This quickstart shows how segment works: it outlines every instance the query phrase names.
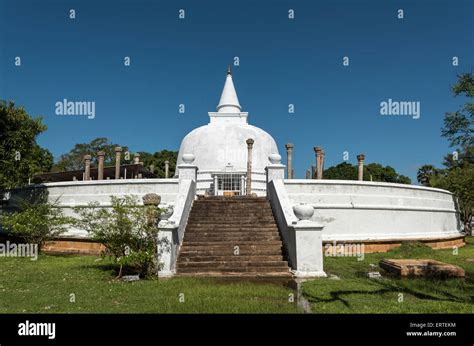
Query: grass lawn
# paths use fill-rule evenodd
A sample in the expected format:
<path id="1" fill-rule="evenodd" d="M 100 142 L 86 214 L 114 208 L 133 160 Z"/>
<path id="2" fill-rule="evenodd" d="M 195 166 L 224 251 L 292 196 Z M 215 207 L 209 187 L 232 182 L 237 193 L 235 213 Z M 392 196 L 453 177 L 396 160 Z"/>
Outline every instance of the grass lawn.
<path id="1" fill-rule="evenodd" d="M 25 258 L 8 258 L 0 257 L 0 313 L 186 313 L 295 313 L 301 311 L 294 302 L 290 302 L 289 295 L 295 293 L 290 289 L 278 284 L 224 282 L 216 279 L 175 278 L 164 280 L 143 280 L 136 282 L 119 282 L 114 280 L 115 273 L 107 260 L 92 256 L 53 256 L 41 255 L 36 262 Z M 70 302 L 71 293 L 75 295 L 75 303 Z M 184 302 L 180 302 L 180 298 L 184 298 Z"/>
<path id="2" fill-rule="evenodd" d="M 91 256 L 55 256 L 41 255 L 36 262 L 26 258 L 10 258 L 0 257 L 0 313 L 139 313 L 296 313 L 304 311 L 288 298 L 296 293 L 282 284 L 225 281 L 217 279 L 195 278 L 175 278 L 164 280 L 143 280 L 136 282 L 121 282 L 114 280 L 115 272 L 107 259 Z M 433 250 L 423 247 L 408 247 L 397 249 L 388 253 L 366 254 L 363 262 L 354 257 L 324 257 L 325 269 L 328 274 L 337 275 L 339 279 L 329 278 L 306 281 L 303 285 L 303 292 L 314 313 L 474 313 L 474 237 L 469 237 L 467 246 L 459 249 L 457 256 L 451 250 Z M 381 258 L 430 258 L 462 266 L 466 272 L 466 279 L 435 280 L 419 279 L 399 279 L 387 276 L 377 265 Z M 370 279 L 365 276 L 370 271 L 381 271 L 384 279 Z M 76 302 L 70 302 L 72 293 Z"/>
<path id="3" fill-rule="evenodd" d="M 338 276 L 340 280 L 332 278 L 311 280 L 303 284 L 303 293 L 311 305 L 312 312 L 317 313 L 474 313 L 474 237 L 468 237 L 466 246 L 458 249 L 458 255 L 453 254 L 453 250 L 433 250 L 426 247 L 408 246 L 396 249 L 387 253 L 365 254 L 364 261 L 358 261 L 356 257 L 324 257 L 325 273 Z M 460 266 L 465 270 L 467 276 L 463 279 L 436 280 L 422 279 L 401 279 L 388 276 L 378 266 L 379 260 L 384 258 L 414 258 L 418 259 L 429 258 Z M 383 279 L 369 279 L 366 274 L 371 271 L 378 271 L 383 275 Z"/>

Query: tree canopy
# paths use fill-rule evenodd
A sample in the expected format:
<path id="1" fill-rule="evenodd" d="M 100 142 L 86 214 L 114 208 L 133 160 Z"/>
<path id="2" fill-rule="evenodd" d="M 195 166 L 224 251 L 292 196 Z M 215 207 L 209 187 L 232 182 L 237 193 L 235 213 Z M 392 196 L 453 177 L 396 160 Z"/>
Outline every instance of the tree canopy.
<path id="1" fill-rule="evenodd" d="M 128 164 L 133 163 L 134 153 L 130 152 L 127 146 L 112 143 L 108 138 L 101 137 L 92 140 L 90 143 L 84 143 L 76 144 L 68 153 L 61 155 L 58 161 L 53 167 L 52 171 L 55 172 L 73 170 L 79 170 L 84 169 L 84 156 L 88 154 L 92 156 L 92 166 L 97 165 L 97 154 L 100 150 L 105 152 L 105 166 L 111 166 L 115 165 L 115 147 L 122 146 L 121 164 Z M 140 155 L 140 160 L 148 170 L 152 164 L 154 167 L 154 173 L 161 178 L 165 178 L 165 161 L 169 161 L 169 177 L 173 176 L 175 172 L 178 151 L 163 150 L 153 153 L 142 151 L 138 152 Z"/>
<path id="2" fill-rule="evenodd" d="M 100 150 L 105 152 L 105 166 L 115 165 L 115 147 L 120 146 L 123 148 L 121 159 L 121 164 L 127 163 L 131 160 L 130 155 L 124 155 L 128 150 L 128 146 L 122 146 L 118 144 L 111 143 L 107 138 L 101 137 L 92 140 L 90 143 L 80 143 L 75 145 L 68 153 L 61 155 L 57 163 L 53 165 L 52 171 L 54 172 L 74 170 L 80 170 L 84 168 L 84 155 L 92 155 L 92 165 L 97 165 L 97 154 Z"/>
<path id="3" fill-rule="evenodd" d="M 441 135 L 449 140 L 450 146 L 456 148 L 453 152 L 444 157 L 444 168 L 436 168 L 431 165 L 423 165 L 418 171 L 417 180 L 425 186 L 430 186 L 445 189 L 454 193 L 458 200 L 461 216 L 464 222 L 464 226 L 467 231 L 471 230 L 472 213 L 474 206 L 474 145 L 473 134 L 474 124 L 473 120 L 474 114 L 474 104 L 468 101 L 464 105 L 460 110 L 453 112 L 446 112 L 444 118 L 444 126 L 441 130 Z M 458 76 L 458 82 L 451 88 L 455 97 L 461 95 L 467 98 L 468 100 L 474 98 L 474 76 L 470 73 L 466 73 Z"/>
<path id="4" fill-rule="evenodd" d="M 41 117 L 33 118 L 27 113 L 23 107 L 18 107 L 12 102 L 0 100 L 0 190 L 4 190 L 27 185 L 29 180 L 34 174 L 50 170 L 53 163 L 53 156 L 49 151 L 39 146 L 36 141 L 38 135 L 45 131 L 47 128 Z"/>
<path id="5" fill-rule="evenodd" d="M 364 166 L 364 180 L 366 181 L 389 182 L 407 184 L 411 184 L 411 179 L 396 172 L 394 168 L 376 163 L 371 163 Z M 330 167 L 324 171 L 323 175 L 324 179 L 351 180 L 358 180 L 358 167 L 347 162 L 343 162 L 335 166 Z"/>

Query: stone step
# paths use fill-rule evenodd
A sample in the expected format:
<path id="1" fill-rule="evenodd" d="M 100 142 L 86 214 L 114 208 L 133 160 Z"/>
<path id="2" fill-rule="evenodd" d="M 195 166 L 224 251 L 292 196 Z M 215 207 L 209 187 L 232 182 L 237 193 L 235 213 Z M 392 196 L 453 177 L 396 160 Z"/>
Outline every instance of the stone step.
<path id="1" fill-rule="evenodd" d="M 217 269 L 226 268 L 233 267 L 231 268 L 244 267 L 288 267 L 288 263 L 285 261 L 260 261 L 256 262 L 248 261 L 178 261 L 177 266 L 178 270 L 182 268 L 212 268 Z"/>
<path id="2" fill-rule="evenodd" d="M 213 213 L 202 214 L 194 213 L 190 215 L 189 219 L 209 219 L 214 220 L 212 219 L 229 220 L 236 220 L 234 219 L 241 220 L 243 219 L 248 220 L 260 220 L 258 219 L 275 220 L 272 214 L 260 214 L 241 215 L 244 214 L 240 212 L 238 213 L 226 213 L 226 214 L 218 212 L 211 212 Z"/>
<path id="3" fill-rule="evenodd" d="M 190 240 L 190 241 L 198 239 L 205 239 L 205 241 L 211 241 L 215 240 L 218 241 L 227 239 L 230 240 L 241 239 L 258 240 L 281 240 L 281 237 L 275 232 L 263 232 L 258 234 L 247 232 L 219 233 L 221 232 L 190 232 L 187 234 L 185 234 L 184 239 L 186 241 Z"/>
<path id="4" fill-rule="evenodd" d="M 239 255 L 237 256 L 233 255 L 217 256 L 219 255 L 209 256 L 202 256 L 198 254 L 192 254 L 188 255 L 184 254 L 180 254 L 178 259 L 178 263 L 193 261 L 194 262 L 205 262 L 214 261 L 219 262 L 223 261 L 227 262 L 242 261 L 249 261 L 256 262 L 263 261 L 261 262 L 270 261 L 284 261 L 284 257 L 281 255 Z"/>
<path id="5" fill-rule="evenodd" d="M 208 225 L 210 224 L 203 225 L 199 224 L 199 225 L 193 224 L 195 225 L 187 224 L 186 229 L 186 233 L 188 229 L 189 230 L 195 230 L 199 231 L 203 230 L 229 232 L 239 231 L 248 232 L 254 232 L 259 233 L 263 231 L 273 231 L 278 232 L 278 226 L 274 225 L 257 226 L 257 228 L 252 225 L 235 225 L 237 224 L 231 225 L 222 224 Z"/>
<path id="6" fill-rule="evenodd" d="M 211 235 L 207 234 L 196 233 L 192 234 L 185 234 L 184 241 L 187 242 L 197 242 L 195 241 L 210 242 L 231 241 L 233 242 L 252 241 L 281 241 L 281 237 L 278 235 L 231 235 L 223 236 L 220 234 Z"/>
<path id="7" fill-rule="evenodd" d="M 212 227 L 228 228 L 237 227 L 277 227 L 275 223 L 265 222 L 240 222 L 240 223 L 237 221 L 233 222 L 219 221 L 207 222 L 203 222 L 199 221 L 199 222 L 192 221 L 187 223 L 187 227 L 199 226 Z"/>
<path id="8" fill-rule="evenodd" d="M 189 241 L 183 246 L 190 247 L 201 247 L 212 248 L 229 246 L 231 247 L 238 246 L 240 247 L 245 246 L 254 247 L 278 245 L 282 246 L 281 240 L 275 240 L 253 241 L 244 241 L 236 242 L 232 240 L 222 240 L 220 241 L 205 241 L 201 242 L 195 241 Z"/>
<path id="9" fill-rule="evenodd" d="M 265 273 L 269 272 L 274 273 L 289 273 L 289 269 L 288 266 L 281 265 L 283 266 L 271 266 L 249 267 L 239 267 L 231 266 L 219 268 L 216 268 L 212 266 L 207 268 L 203 267 L 201 268 L 197 268 L 187 267 L 177 269 L 181 273 L 192 273 L 197 271 L 202 273 L 205 272 L 226 273 L 233 272 L 237 273 L 238 272 L 250 272 Z"/>
<path id="10" fill-rule="evenodd" d="M 262 273 L 256 272 L 224 272 L 204 271 L 206 272 L 194 271 L 196 272 L 184 273 L 178 272 L 177 275 L 179 277 L 216 277 L 230 279 L 239 279 L 239 283 L 243 277 L 250 280 L 261 279 L 266 279 L 264 280 L 273 279 L 288 279 L 292 277 L 291 272 L 266 272 Z"/>
<path id="11" fill-rule="evenodd" d="M 180 254 L 187 257 L 198 256 L 232 256 L 255 255 L 274 255 L 282 252 L 281 247 L 267 248 L 263 247 L 257 248 L 245 248 L 239 247 L 239 255 L 234 255 L 234 247 L 221 248 L 217 248 L 209 249 L 210 248 L 203 249 L 199 249 L 195 247 L 191 248 L 185 248 L 181 249 Z"/>
<path id="12" fill-rule="evenodd" d="M 177 261 L 177 274 L 183 276 L 204 276 L 268 278 L 287 278 L 291 277 L 288 264 L 283 255 L 283 245 L 271 207 L 266 198 L 243 197 L 229 198 L 217 197 L 199 197 L 193 204 L 186 228 L 184 239 Z M 236 245 L 240 254 L 235 255 Z"/>

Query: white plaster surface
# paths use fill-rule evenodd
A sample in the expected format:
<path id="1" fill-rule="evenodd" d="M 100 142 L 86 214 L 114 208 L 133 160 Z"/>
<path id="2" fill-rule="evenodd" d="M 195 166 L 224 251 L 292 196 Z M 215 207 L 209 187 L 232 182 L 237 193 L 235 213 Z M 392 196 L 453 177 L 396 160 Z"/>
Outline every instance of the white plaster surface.
<path id="1" fill-rule="evenodd" d="M 462 235 L 454 197 L 450 192 L 444 190 L 410 185 L 386 183 L 351 181 L 293 179 L 284 181 L 285 189 L 292 204 L 305 203 L 311 204 L 314 208 L 315 212 L 311 220 L 324 224 L 323 241 L 378 240 L 441 239 L 457 237 Z"/>

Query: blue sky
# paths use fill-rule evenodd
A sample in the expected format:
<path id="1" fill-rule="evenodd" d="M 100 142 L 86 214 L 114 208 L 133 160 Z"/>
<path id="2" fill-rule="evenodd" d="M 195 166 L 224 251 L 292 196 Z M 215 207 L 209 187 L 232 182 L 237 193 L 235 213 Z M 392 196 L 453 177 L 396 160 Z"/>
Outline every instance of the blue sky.
<path id="1" fill-rule="evenodd" d="M 452 150 L 440 135 L 444 112 L 457 110 L 465 100 L 453 97 L 449 87 L 456 82 L 456 74 L 473 71 L 474 65 L 473 25 L 474 7 L 471 0 L 381 1 L 111 1 L 36 1 L 0 0 L 0 98 L 14 101 L 34 116 L 42 115 L 49 129 L 39 137 L 39 142 L 57 157 L 71 149 L 75 143 L 88 142 L 97 137 L 106 137 L 135 151 L 178 150 L 181 138 L 194 128 L 208 122 L 207 112 L 215 110 L 224 82 L 227 65 L 237 56 L 241 66 L 232 67 L 234 81 L 243 110 L 249 112 L 249 122 L 268 131 L 276 140 L 281 154 L 285 159 L 285 143 L 294 142 L 295 177 L 302 178 L 314 160 L 313 146 L 319 145 L 326 150 L 326 167 L 343 161 L 343 151 L 348 151 L 350 162 L 355 163 L 357 154 L 365 153 L 367 162 L 377 162 L 392 166 L 415 181 L 417 168 L 424 163 L 441 164 L 443 155 Z M 95 101 L 97 114 L 93 120 L 83 116 L 59 116 L 55 114 L 55 103 L 64 99 L 75 101 Z M 398 101 L 421 102 L 421 117 L 380 115 L 380 102 L 390 99 Z M 69 9 L 76 9 L 76 20 L 69 19 Z M 178 19 L 178 9 L 185 9 L 185 20 Z M 288 9 L 295 9 L 295 19 L 288 20 Z M 404 9 L 404 20 L 397 19 L 397 9 Z M 122 63 L 125 56 L 131 57 L 131 65 L 127 67 Z M 344 56 L 349 56 L 350 65 L 345 67 L 341 63 Z M 296 105 L 294 114 L 287 113 L 289 103 Z M 459 66 L 452 66 L 452 56 L 459 57 Z M 178 112 L 179 103 L 187 108 L 183 115 Z M 16 56 L 21 57 L 21 67 L 14 66 Z"/>

